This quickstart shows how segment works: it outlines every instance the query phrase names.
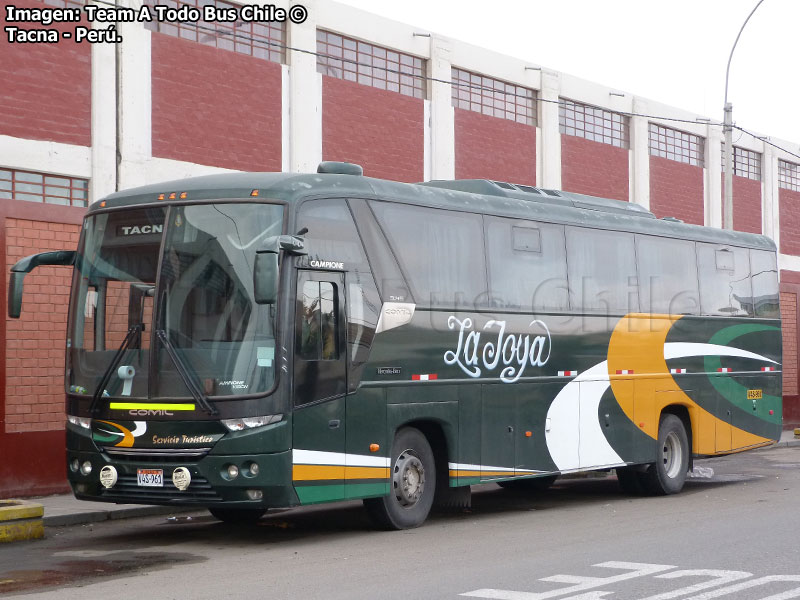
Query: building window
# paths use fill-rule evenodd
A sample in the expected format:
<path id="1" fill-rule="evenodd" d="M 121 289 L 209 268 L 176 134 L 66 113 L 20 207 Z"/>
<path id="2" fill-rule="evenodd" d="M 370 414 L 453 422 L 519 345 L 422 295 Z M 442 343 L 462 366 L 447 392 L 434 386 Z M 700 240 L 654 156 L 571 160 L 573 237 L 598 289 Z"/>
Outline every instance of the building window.
<path id="1" fill-rule="evenodd" d="M 734 168 L 734 175 L 758 181 L 761 181 L 761 155 L 759 153 L 734 146 L 733 160 Z M 722 159 L 722 172 L 725 173 L 725 147 L 723 142 L 721 155 Z"/>
<path id="2" fill-rule="evenodd" d="M 779 183 L 779 187 L 785 189 L 796 191 L 800 191 L 800 165 L 786 161 L 780 160 L 778 161 Z"/>
<path id="3" fill-rule="evenodd" d="M 317 30 L 317 71 L 324 75 L 347 80 L 421 99 L 426 98 L 425 67 L 425 60 L 420 58 L 322 30 Z"/>
<path id="4" fill-rule="evenodd" d="M 202 13 L 203 6 L 215 6 L 220 9 L 233 9 L 237 11 L 241 8 L 237 5 L 219 0 L 145 0 L 144 4 L 150 7 L 153 21 L 144 23 L 147 29 L 222 49 L 233 51 L 278 63 L 285 63 L 286 23 L 236 20 L 232 22 L 215 21 L 181 22 L 171 23 L 158 21 L 152 8 L 155 4 L 176 8 L 187 6 L 199 8 Z"/>
<path id="5" fill-rule="evenodd" d="M 16 170 L 0 169 L 0 199 L 11 199 L 78 207 L 86 207 L 88 199 L 88 180 L 76 178 Z"/>
<path id="6" fill-rule="evenodd" d="M 452 105 L 457 108 L 474 111 L 486 115 L 509 120 L 528 125 L 536 126 L 536 91 L 522 86 L 515 85 L 453 67 L 452 72 Z"/>
<path id="7" fill-rule="evenodd" d="M 704 167 L 704 138 L 685 132 L 649 123 L 649 145 L 650 155 L 661 157 L 695 166 Z"/>
<path id="8" fill-rule="evenodd" d="M 43 4 L 53 7 L 62 8 L 82 8 L 86 4 L 86 0 L 42 0 Z"/>
<path id="9" fill-rule="evenodd" d="M 629 118 L 618 113 L 560 98 L 559 113 L 560 133 L 580 137 L 590 140 L 608 144 L 625 149 L 629 148 Z"/>

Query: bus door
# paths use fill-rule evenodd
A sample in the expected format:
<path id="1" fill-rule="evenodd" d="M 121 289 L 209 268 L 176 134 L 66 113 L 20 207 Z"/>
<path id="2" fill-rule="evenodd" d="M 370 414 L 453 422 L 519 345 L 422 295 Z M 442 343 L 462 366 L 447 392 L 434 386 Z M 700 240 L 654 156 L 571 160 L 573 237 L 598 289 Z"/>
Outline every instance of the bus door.
<path id="1" fill-rule="evenodd" d="M 301 502 L 331 500 L 344 497 L 345 399 L 347 384 L 345 324 L 345 275 L 339 271 L 298 271 L 295 322 L 293 447 L 293 479 Z"/>

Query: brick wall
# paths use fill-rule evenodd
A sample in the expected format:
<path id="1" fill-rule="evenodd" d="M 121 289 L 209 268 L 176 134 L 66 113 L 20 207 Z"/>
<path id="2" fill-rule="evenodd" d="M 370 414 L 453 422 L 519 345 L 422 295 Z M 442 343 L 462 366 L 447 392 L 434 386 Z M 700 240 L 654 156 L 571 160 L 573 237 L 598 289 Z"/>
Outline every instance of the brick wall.
<path id="1" fill-rule="evenodd" d="M 366 176 L 406 182 L 422 181 L 424 177 L 424 122 L 424 104 L 423 100 L 328 76 L 322 76 L 322 150 L 323 160 L 354 162 L 362 166 Z"/>
<path id="2" fill-rule="evenodd" d="M 152 142 L 153 156 L 247 171 L 281 171 L 282 124 L 281 66 L 273 62 L 153 32 L 152 37 Z"/>
<path id="3" fill-rule="evenodd" d="M 629 197 L 629 154 L 628 150 L 570 135 L 562 134 L 562 190 L 627 201 Z"/>
<path id="4" fill-rule="evenodd" d="M 670 216 L 678 218 L 685 222 L 700 225 L 704 225 L 704 189 L 703 168 L 656 156 L 650 156 L 650 210 L 659 218 Z"/>
<path id="5" fill-rule="evenodd" d="M 0 135 L 86 146 L 91 145 L 91 97 L 91 45 L 62 39 L 58 44 L 38 43 L 9 43 L 4 27 L 22 25 L 22 29 L 31 29 L 30 25 L 5 22 L 6 12 L 3 8 L 0 13 L 0 89 Z M 12 3 L 18 8 L 44 8 L 46 4 L 32 0 L 20 0 Z M 47 26 L 58 31 L 73 31 L 77 22 Z"/>
<path id="6" fill-rule="evenodd" d="M 536 185 L 536 127 L 486 115 L 474 111 L 455 108 L 455 179 L 470 179 L 475 178 L 490 179 L 530 185 Z"/>
<path id="7" fill-rule="evenodd" d="M 733 225 L 735 230 L 740 231 L 760 234 L 762 230 L 761 201 L 761 192 L 762 182 L 734 175 L 733 180 Z M 724 223 L 724 201 L 725 187 L 723 173 L 721 190 L 723 201 L 722 213 Z"/>
<path id="8" fill-rule="evenodd" d="M 779 193 L 780 242 L 780 252 L 787 254 L 800 255 L 800 192 L 780 188 Z"/>
<path id="9" fill-rule="evenodd" d="M 71 270 L 63 267 L 39 267 L 26 276 L 21 319 L 6 319 L 5 433 L 62 430 L 64 426 L 64 389 L 65 335 Z M 15 218 L 6 218 L 6 271 L 21 258 L 42 251 L 77 248 L 79 225 L 52 223 Z"/>

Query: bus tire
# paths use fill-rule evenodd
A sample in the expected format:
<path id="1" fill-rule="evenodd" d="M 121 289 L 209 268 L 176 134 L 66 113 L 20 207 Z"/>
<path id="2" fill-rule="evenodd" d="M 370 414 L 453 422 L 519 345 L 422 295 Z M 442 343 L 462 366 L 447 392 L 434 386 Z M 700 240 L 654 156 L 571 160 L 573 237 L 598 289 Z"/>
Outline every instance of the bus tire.
<path id="1" fill-rule="evenodd" d="M 546 491 L 557 480 L 558 476 L 556 475 L 548 475 L 550 476 L 533 477 L 521 479 L 510 480 L 498 482 L 499 486 L 505 489 L 534 492 L 535 491 Z"/>
<path id="2" fill-rule="evenodd" d="M 674 414 L 664 414 L 660 420 L 658 437 L 656 461 L 648 467 L 642 478 L 642 483 L 646 491 L 653 495 L 666 495 L 680 492 L 686 480 L 689 461 L 689 449 L 688 438 L 683 421 Z"/>
<path id="3" fill-rule="evenodd" d="M 220 508 L 209 508 L 210 514 L 217 519 L 226 523 L 237 524 L 253 523 L 259 520 L 265 513 L 266 509 L 242 509 Z"/>
<path id="4" fill-rule="evenodd" d="M 436 486 L 436 471 L 433 453 L 425 436 L 416 428 L 406 427 L 398 431 L 393 442 L 391 454 L 391 470 L 390 493 L 385 497 L 365 499 L 364 504 L 368 513 L 375 523 L 382 528 L 398 530 L 418 527 L 424 523 L 432 507 Z"/>

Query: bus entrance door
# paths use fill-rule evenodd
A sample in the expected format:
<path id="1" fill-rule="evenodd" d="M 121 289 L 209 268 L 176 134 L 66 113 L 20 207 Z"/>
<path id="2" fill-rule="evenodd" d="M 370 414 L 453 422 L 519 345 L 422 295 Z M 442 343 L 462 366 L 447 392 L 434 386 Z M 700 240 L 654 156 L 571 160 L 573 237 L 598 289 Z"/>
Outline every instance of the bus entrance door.
<path id="1" fill-rule="evenodd" d="M 347 389 L 346 374 L 344 274 L 336 272 L 299 271 L 298 275 L 295 320 L 293 450 L 293 482 L 301 503 L 319 502 L 344 498 L 345 488 L 345 394 Z"/>

